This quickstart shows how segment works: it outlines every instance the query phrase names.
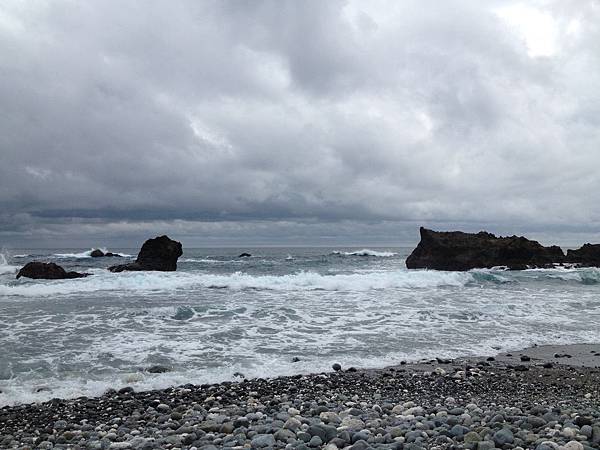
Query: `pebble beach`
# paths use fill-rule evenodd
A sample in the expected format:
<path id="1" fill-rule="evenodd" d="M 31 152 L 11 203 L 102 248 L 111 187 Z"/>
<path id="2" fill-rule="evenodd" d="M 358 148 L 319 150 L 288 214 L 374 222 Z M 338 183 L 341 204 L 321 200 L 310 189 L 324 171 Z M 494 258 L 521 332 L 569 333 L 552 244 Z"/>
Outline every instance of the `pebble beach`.
<path id="1" fill-rule="evenodd" d="M 600 345 L 586 345 L 537 347 L 494 357 L 431 360 L 374 370 L 360 370 L 336 366 L 329 372 L 264 379 L 260 378 L 208 385 L 187 385 L 161 390 L 137 392 L 131 387 L 108 391 L 99 398 L 53 399 L 49 402 L 10 406 L 0 409 L 0 449 L 213 449 L 217 448 L 344 449 L 462 449 L 485 450 L 499 449 L 574 450 L 600 449 Z"/>

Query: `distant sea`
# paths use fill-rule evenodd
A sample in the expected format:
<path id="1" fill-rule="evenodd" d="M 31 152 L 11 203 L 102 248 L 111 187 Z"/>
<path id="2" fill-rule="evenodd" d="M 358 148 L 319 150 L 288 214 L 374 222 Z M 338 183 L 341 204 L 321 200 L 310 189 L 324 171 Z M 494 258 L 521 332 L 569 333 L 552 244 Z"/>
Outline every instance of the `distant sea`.
<path id="1" fill-rule="evenodd" d="M 425 358 L 491 354 L 534 344 L 600 342 L 600 270 L 593 268 L 513 271 L 481 270 L 460 273 L 405 269 L 409 248 L 219 248 L 185 249 L 176 272 L 108 272 L 105 267 L 134 259 L 138 249 L 110 249 L 125 255 L 121 258 L 91 258 L 89 249 L 3 251 L 0 262 L 0 405 L 48 400 L 52 398 L 101 395 L 106 389 L 130 386 L 137 390 L 238 379 L 240 373 L 247 377 L 264 377 L 329 370 L 335 361 L 346 367 L 380 367 Z M 69 270 L 86 271 L 94 275 L 83 279 L 53 281 L 14 279 L 17 269 L 31 260 L 54 261 Z M 148 373 L 145 369 L 158 365 L 171 369 L 164 373 Z M 242 251 L 253 254 L 250 258 L 237 258 Z"/>

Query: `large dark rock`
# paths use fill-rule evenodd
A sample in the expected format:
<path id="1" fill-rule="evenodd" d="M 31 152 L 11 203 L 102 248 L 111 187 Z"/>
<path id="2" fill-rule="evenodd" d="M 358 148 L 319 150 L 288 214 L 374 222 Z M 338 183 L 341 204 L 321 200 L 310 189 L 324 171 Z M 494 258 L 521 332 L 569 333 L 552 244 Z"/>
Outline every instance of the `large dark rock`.
<path id="1" fill-rule="evenodd" d="M 452 271 L 464 271 L 476 268 L 489 268 L 497 266 L 505 266 L 510 269 L 519 270 L 531 267 L 552 267 L 552 263 L 560 263 L 564 261 L 564 255 L 559 246 L 544 247 L 537 242 L 521 237 L 498 237 L 488 232 L 466 233 L 458 231 L 450 232 L 437 232 L 420 227 L 421 240 L 406 261 L 407 269 L 428 269 Z"/>
<path id="2" fill-rule="evenodd" d="M 90 274 L 85 273 L 80 273 L 72 271 L 68 272 L 60 266 L 54 263 L 30 262 L 18 271 L 16 278 L 25 277 L 35 279 L 68 279 L 85 277 Z"/>
<path id="3" fill-rule="evenodd" d="M 580 266 L 595 267 L 600 267 L 600 244 L 591 244 L 587 243 L 578 249 L 574 250 L 567 250 L 565 261 L 569 263 L 574 263 Z"/>
<path id="4" fill-rule="evenodd" d="M 183 254 L 181 243 L 173 240 L 164 235 L 156 238 L 147 240 L 142 247 L 135 262 L 127 264 L 112 266 L 107 269 L 113 272 L 130 271 L 175 271 L 177 268 L 177 260 Z"/>

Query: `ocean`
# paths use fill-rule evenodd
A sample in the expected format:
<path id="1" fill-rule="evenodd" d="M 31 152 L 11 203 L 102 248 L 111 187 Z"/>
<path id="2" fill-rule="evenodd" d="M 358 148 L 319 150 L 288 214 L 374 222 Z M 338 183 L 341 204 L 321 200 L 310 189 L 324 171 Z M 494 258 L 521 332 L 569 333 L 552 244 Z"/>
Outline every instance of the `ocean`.
<path id="1" fill-rule="evenodd" d="M 429 358 L 492 354 L 537 344 L 600 342 L 600 270 L 595 268 L 509 271 L 499 269 L 450 272 L 406 269 L 404 261 L 411 248 L 211 248 L 185 249 L 176 272 L 107 272 L 106 267 L 134 259 L 138 249 L 108 249 L 125 255 L 120 258 L 90 258 L 90 249 L 32 250 L 4 250 L 0 257 L 0 405 L 98 395 L 109 389 L 131 386 L 138 391 L 191 383 L 200 384 L 239 379 L 241 373 L 247 378 L 327 371 L 335 361 L 346 367 L 378 367 Z M 93 273 L 88 278 L 56 281 L 15 279 L 16 270 L 31 260 L 54 261 L 67 269 Z M 164 373 L 148 373 L 145 369 L 158 365 L 171 369 Z M 250 258 L 237 258 L 242 251 L 252 253 Z"/>

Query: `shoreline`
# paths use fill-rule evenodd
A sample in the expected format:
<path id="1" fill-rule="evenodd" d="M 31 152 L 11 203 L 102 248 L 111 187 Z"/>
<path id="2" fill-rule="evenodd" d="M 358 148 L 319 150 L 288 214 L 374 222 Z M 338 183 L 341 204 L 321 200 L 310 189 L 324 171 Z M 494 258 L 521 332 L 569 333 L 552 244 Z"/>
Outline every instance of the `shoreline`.
<path id="1" fill-rule="evenodd" d="M 441 359 L 402 364 L 381 369 L 344 369 L 330 372 L 205 385 L 187 385 L 152 391 L 136 391 L 126 388 L 92 398 L 61 399 L 0 408 L 0 448 L 138 448 L 142 449 L 163 448 L 318 448 L 392 448 L 429 449 L 465 448 L 488 450 L 495 448 L 529 448 L 543 450 L 558 448 L 543 442 L 555 442 L 569 450 L 600 447 L 600 344 L 573 344 L 536 346 L 491 357 L 467 357 L 450 360 Z"/>
<path id="2" fill-rule="evenodd" d="M 492 356 L 467 356 L 448 359 L 440 358 L 436 360 L 424 360 L 386 367 L 382 370 L 392 368 L 404 368 L 413 372 L 433 370 L 437 367 L 443 368 L 447 366 L 455 368 L 470 364 L 475 365 L 488 362 L 490 367 L 501 365 L 512 367 L 521 366 L 528 367 L 542 366 L 550 364 L 554 366 L 559 365 L 570 367 L 600 369 L 600 344 L 583 343 L 581 344 L 558 344 L 536 345 L 527 348 L 500 352 Z M 382 369 L 364 369 L 368 370 L 380 370 Z"/>

